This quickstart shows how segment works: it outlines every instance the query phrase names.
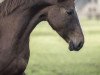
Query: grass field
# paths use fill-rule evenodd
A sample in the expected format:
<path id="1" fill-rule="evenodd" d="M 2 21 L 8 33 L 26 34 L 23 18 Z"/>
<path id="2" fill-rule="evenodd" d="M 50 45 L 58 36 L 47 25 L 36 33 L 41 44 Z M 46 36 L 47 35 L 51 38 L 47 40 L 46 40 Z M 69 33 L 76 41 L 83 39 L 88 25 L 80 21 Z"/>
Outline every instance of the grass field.
<path id="1" fill-rule="evenodd" d="M 90 20 L 92 21 L 85 20 L 81 20 L 82 28 L 84 32 L 85 40 L 85 44 L 83 48 L 78 52 L 70 52 L 68 49 L 68 44 L 54 31 L 52 29 L 48 24 L 47 22 L 43 22 L 39 24 L 31 34 L 30 41 L 30 55 L 31 53 L 30 60 L 28 66 L 26 70 L 26 74 L 29 75 L 100 75 L 100 21 Z"/>

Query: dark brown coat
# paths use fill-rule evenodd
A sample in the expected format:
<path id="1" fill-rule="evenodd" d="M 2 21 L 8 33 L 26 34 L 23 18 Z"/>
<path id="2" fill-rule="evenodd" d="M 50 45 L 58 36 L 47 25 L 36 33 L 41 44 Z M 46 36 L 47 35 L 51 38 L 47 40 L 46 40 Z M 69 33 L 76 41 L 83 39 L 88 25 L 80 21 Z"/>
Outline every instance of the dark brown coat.
<path id="1" fill-rule="evenodd" d="M 25 70 L 28 63 L 29 57 L 29 37 L 31 32 L 35 27 L 38 23 L 44 20 L 48 21 L 49 23 L 52 27 L 65 41 L 69 43 L 69 49 L 78 51 L 83 45 L 84 41 L 84 37 L 78 20 L 74 5 L 74 0 L 6 0 L 0 4 L 0 75 L 24 75 L 24 70 Z"/>

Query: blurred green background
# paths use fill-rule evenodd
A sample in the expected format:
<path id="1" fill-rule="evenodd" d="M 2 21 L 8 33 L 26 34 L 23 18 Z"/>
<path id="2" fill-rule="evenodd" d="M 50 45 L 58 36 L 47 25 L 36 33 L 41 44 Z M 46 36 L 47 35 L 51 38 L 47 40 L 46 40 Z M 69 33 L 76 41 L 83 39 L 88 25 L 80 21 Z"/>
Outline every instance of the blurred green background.
<path id="1" fill-rule="evenodd" d="M 30 60 L 28 66 L 26 70 L 26 74 L 29 75 L 100 75 L 100 21 L 98 20 L 99 21 L 92 19 L 93 20 L 81 19 L 80 21 L 81 23 L 85 38 L 85 43 L 83 48 L 78 52 L 70 52 L 68 49 L 68 44 L 49 26 L 47 22 L 42 22 L 35 28 L 31 34 L 30 39 Z"/>

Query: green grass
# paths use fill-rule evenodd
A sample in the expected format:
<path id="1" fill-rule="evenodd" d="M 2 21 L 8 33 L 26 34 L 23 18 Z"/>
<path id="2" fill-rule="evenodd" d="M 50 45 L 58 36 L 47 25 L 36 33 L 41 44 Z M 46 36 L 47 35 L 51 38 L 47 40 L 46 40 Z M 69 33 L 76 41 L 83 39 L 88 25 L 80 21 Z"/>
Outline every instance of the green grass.
<path id="1" fill-rule="evenodd" d="M 84 32 L 85 40 L 85 44 L 83 48 L 78 52 L 70 52 L 68 49 L 68 44 L 54 31 L 52 29 L 48 24 L 47 22 L 43 22 L 39 24 L 31 34 L 30 39 L 30 55 L 31 53 L 30 60 L 28 66 L 26 70 L 26 74 L 29 75 L 100 75 L 100 21 L 96 21 L 94 20 L 90 21 L 86 20 L 81 20 L 82 28 Z"/>

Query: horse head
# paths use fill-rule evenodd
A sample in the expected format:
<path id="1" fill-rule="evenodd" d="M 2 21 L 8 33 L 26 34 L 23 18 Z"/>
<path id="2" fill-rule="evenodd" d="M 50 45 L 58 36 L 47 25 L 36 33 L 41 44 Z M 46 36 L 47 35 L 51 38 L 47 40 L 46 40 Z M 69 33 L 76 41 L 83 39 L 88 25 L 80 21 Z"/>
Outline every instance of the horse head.
<path id="1" fill-rule="evenodd" d="M 69 43 L 69 48 L 72 52 L 73 50 L 77 51 L 81 49 L 84 43 L 84 38 L 81 27 L 80 28 L 80 24 L 77 16 L 76 10 L 75 12 L 74 0 L 58 0 L 58 3 L 55 5 L 51 6 L 48 8 L 46 9 L 48 10 L 47 14 L 46 19 L 54 30 L 67 42 Z"/>

